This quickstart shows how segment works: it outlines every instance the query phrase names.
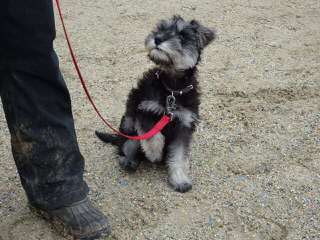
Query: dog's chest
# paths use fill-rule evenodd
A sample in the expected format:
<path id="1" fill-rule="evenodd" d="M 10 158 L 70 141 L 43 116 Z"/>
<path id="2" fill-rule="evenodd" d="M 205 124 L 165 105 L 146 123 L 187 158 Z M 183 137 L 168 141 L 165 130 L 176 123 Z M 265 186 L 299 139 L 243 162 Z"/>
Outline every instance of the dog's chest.
<path id="1" fill-rule="evenodd" d="M 178 100 L 175 103 L 169 110 L 168 108 L 166 100 L 167 99 L 163 99 L 159 100 L 145 100 L 140 103 L 138 107 L 138 109 L 144 112 L 154 115 L 161 116 L 164 114 L 168 114 L 168 112 L 172 113 L 173 120 L 178 123 L 183 125 L 184 127 L 191 128 L 197 120 L 198 119 L 197 114 L 196 112 L 191 110 L 191 108 L 189 108 Z"/>
<path id="2" fill-rule="evenodd" d="M 162 101 L 162 106 L 164 110 L 164 112 L 168 114 L 168 113 L 172 114 L 173 120 L 174 120 L 185 127 L 190 128 L 192 127 L 197 120 L 198 119 L 196 111 L 192 111 L 192 108 L 188 106 L 185 102 L 183 98 L 175 97 L 171 96 L 173 95 L 169 95 L 165 97 L 165 101 Z"/>
<path id="3" fill-rule="evenodd" d="M 181 124 L 185 127 L 191 128 L 198 118 L 196 109 L 193 109 L 191 103 L 190 105 L 190 101 L 192 103 L 191 99 L 185 99 L 187 98 L 183 96 L 179 97 L 176 97 L 172 95 L 167 95 L 165 99 L 165 102 L 163 102 L 163 106 L 167 115 L 168 113 L 172 114 L 174 120 L 175 120 Z"/>
<path id="4" fill-rule="evenodd" d="M 176 110 L 173 111 L 173 119 L 177 119 L 182 125 L 186 127 L 191 128 L 193 125 L 198 119 L 196 113 L 195 113 L 190 110 L 178 105 Z"/>
<path id="5" fill-rule="evenodd" d="M 152 74 L 148 81 L 143 81 L 140 87 L 142 95 L 144 96 L 138 106 L 138 109 L 146 113 L 149 113 L 153 115 L 161 116 L 164 114 L 172 113 L 173 119 L 176 124 L 180 124 L 188 128 L 192 128 L 198 119 L 199 95 L 194 84 L 191 89 L 185 86 L 190 86 L 191 80 L 189 85 L 186 82 L 180 85 L 173 86 L 169 86 L 168 82 L 175 80 L 169 78 L 165 75 L 156 76 L 156 74 Z M 169 88 L 175 89 L 175 94 L 168 89 Z M 182 95 L 176 90 L 182 90 Z M 164 82 L 167 82 L 165 85 Z"/>

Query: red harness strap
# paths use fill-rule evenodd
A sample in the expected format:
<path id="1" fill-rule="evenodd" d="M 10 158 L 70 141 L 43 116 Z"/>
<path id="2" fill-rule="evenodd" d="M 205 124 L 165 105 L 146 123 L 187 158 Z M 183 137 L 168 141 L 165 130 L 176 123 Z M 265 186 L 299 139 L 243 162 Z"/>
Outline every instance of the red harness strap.
<path id="1" fill-rule="evenodd" d="M 159 122 L 148 132 L 143 135 L 139 136 L 131 136 L 124 134 L 117 130 L 113 127 L 111 125 L 102 115 L 95 104 L 91 96 L 87 87 L 84 79 L 80 70 L 76 57 L 72 48 L 71 42 L 68 36 L 68 35 L 64 21 L 64 20 L 59 0 L 56 0 L 56 3 L 60 19 L 63 27 L 65 38 L 66 38 L 70 54 L 71 54 L 72 60 L 85 93 L 89 101 L 97 114 L 104 123 L 117 134 L 123 137 L 133 140 L 144 140 L 148 139 L 152 137 L 161 131 L 171 120 L 170 116 L 165 115 L 161 118 Z"/>

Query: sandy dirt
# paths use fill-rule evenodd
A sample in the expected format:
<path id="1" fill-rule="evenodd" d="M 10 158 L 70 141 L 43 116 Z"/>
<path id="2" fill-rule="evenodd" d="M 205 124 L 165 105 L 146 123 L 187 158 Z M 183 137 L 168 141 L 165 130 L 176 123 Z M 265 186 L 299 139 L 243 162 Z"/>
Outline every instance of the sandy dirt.
<path id="1" fill-rule="evenodd" d="M 85 98 L 70 60 L 60 25 L 57 20 L 57 33 L 56 48 L 61 61 L 61 67 L 72 96 L 73 109 L 79 142 L 82 152 L 86 159 L 86 179 L 91 188 L 91 200 L 108 216 L 113 227 L 112 239 L 162 240 L 166 239 L 223 240 L 320 240 L 320 0 L 267 0 L 231 0 L 218 1 L 204 0 L 131 1 L 125 0 L 92 1 L 80 0 L 64 0 L 62 4 L 73 41 L 82 69 L 99 107 L 115 126 L 119 124 L 127 93 L 144 71 L 152 66 L 144 51 L 143 43 L 146 36 L 158 20 L 180 14 L 187 19 L 196 18 L 206 25 L 217 28 L 218 39 L 205 50 L 199 76 L 202 89 L 201 121 L 194 139 L 191 169 L 194 186 L 192 192 L 181 194 L 174 191 L 168 186 L 166 168 L 144 163 L 136 174 L 130 175 L 120 169 L 115 149 L 98 141 L 94 135 L 94 129 L 105 129 Z M 64 240 L 49 225 L 29 212 L 10 150 L 9 133 L 6 127 L 4 115 L 1 108 L 0 118 L 0 240 Z"/>

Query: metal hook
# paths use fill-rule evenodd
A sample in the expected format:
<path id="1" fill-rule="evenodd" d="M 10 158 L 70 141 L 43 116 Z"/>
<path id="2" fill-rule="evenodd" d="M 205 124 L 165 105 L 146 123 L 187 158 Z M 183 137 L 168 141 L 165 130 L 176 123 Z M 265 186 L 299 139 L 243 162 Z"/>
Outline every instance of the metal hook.
<path id="1" fill-rule="evenodd" d="M 174 110 L 175 112 L 176 108 L 176 99 L 173 92 L 172 93 L 172 94 L 167 96 L 166 103 L 166 111 L 168 114 L 172 114 Z"/>

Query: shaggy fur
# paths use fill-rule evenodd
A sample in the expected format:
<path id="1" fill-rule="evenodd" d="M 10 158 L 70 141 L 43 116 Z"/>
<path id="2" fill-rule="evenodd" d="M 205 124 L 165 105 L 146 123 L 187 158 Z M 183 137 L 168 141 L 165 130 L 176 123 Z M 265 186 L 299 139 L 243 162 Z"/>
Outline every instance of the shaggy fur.
<path id="1" fill-rule="evenodd" d="M 143 78 L 139 80 L 137 88 L 133 88 L 129 94 L 126 106 L 126 111 L 122 119 L 120 126 L 120 130 L 124 133 L 130 135 L 140 135 L 146 133 L 156 124 L 166 111 L 167 107 L 166 102 L 167 96 L 172 94 L 170 90 L 179 90 L 186 89 L 186 87 L 192 85 L 193 89 L 181 95 L 176 94 L 176 108 L 173 112 L 173 119 L 165 129 L 150 139 L 141 141 L 128 140 L 118 136 L 99 132 L 96 132 L 97 136 L 104 141 L 119 146 L 120 164 L 124 169 L 131 171 L 135 171 L 143 158 L 153 162 L 159 162 L 163 160 L 168 164 L 169 172 L 169 181 L 176 191 L 185 192 L 192 188 L 192 184 L 188 175 L 189 167 L 189 158 L 190 146 L 192 135 L 195 130 L 197 120 L 199 117 L 199 105 L 200 103 L 197 77 L 197 70 L 196 66 L 199 62 L 202 51 L 215 37 L 213 30 L 205 27 L 194 20 L 188 22 L 184 20 L 179 16 L 174 16 L 172 19 L 160 21 L 155 30 L 146 38 L 145 45 L 150 58 L 157 66 L 144 74 Z"/>

